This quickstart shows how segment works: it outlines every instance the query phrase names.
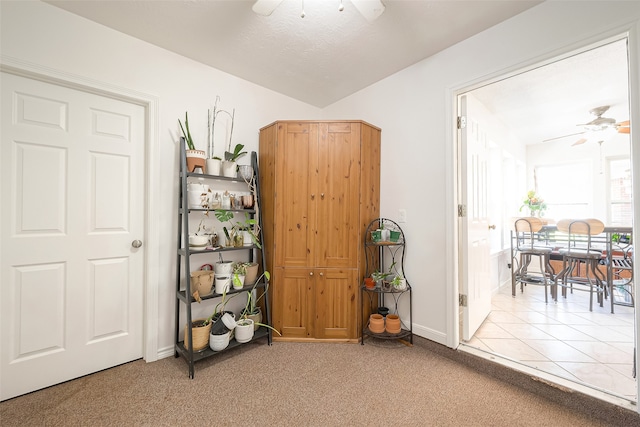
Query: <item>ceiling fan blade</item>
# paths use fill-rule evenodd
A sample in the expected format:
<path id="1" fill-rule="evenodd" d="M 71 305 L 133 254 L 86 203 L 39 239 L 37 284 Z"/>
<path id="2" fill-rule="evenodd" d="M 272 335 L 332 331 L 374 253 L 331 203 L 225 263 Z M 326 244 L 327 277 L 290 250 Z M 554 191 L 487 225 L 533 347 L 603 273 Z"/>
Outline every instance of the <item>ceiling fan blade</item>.
<path id="1" fill-rule="evenodd" d="M 283 0 L 257 0 L 252 7 L 252 10 L 256 13 L 264 16 L 268 16 L 272 14 L 274 10 L 278 7 Z"/>
<path id="2" fill-rule="evenodd" d="M 385 7 L 381 0 L 351 0 L 356 9 L 364 16 L 367 21 L 371 22 L 378 18 L 385 11 Z"/>
<path id="3" fill-rule="evenodd" d="M 618 133 L 629 134 L 630 132 L 630 121 L 628 120 L 624 121 L 623 121 L 616 124 L 616 126 Z"/>
<path id="4" fill-rule="evenodd" d="M 541 141 L 544 142 L 548 142 L 564 138 L 573 136 L 580 135 L 585 133 L 587 132 L 577 132 L 579 133 L 575 133 L 561 136 L 548 139 Z"/>
<path id="5" fill-rule="evenodd" d="M 578 140 L 571 145 L 573 146 L 580 145 L 585 143 L 586 141 L 587 143 L 587 139 L 583 138 L 582 138 Z"/>

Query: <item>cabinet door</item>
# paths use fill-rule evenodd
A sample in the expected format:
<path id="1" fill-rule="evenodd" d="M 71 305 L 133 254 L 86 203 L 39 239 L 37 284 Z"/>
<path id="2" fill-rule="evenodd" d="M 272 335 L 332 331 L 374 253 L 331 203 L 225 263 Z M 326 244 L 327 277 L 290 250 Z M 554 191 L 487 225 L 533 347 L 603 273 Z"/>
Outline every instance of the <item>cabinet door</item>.
<path id="1" fill-rule="evenodd" d="M 317 240 L 315 255 L 315 267 L 353 268 L 358 265 L 358 253 L 361 243 L 358 237 L 360 197 L 360 123 L 321 123 L 319 127 L 318 160 L 317 219 L 315 223 Z"/>
<path id="2" fill-rule="evenodd" d="M 271 279 L 271 283 L 273 294 L 273 325 L 281 333 L 283 338 L 311 338 L 313 329 L 312 324 L 313 318 L 310 310 L 313 306 L 313 295 L 312 291 L 314 281 L 313 270 L 302 268 L 276 268 Z"/>
<path id="3" fill-rule="evenodd" d="M 276 266 L 289 267 L 312 267 L 314 240 L 312 225 L 315 221 L 314 198 L 315 172 L 317 160 L 318 128 L 317 123 L 280 123 L 278 129 L 278 146 L 276 152 L 276 216 L 275 220 L 276 249 Z"/>
<path id="4" fill-rule="evenodd" d="M 359 287 L 357 281 L 357 269 L 314 269 L 315 281 L 314 294 L 315 338 L 324 339 L 356 339 L 358 335 L 358 309 Z"/>

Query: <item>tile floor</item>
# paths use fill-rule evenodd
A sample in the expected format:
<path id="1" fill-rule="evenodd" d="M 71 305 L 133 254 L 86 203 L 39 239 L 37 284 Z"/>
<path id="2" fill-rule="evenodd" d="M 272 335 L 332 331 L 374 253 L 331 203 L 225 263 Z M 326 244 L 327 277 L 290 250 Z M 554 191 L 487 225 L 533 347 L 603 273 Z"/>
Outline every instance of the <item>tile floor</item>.
<path id="1" fill-rule="evenodd" d="M 580 291 L 568 294 L 566 299 L 559 297 L 557 304 L 551 300 L 547 305 L 544 301 L 544 287 L 528 285 L 521 294 L 518 289 L 516 297 L 511 297 L 511 285 L 503 287 L 492 299 L 492 311 L 475 335 L 467 344 L 511 359 L 541 370 L 636 402 L 636 383 L 633 377 L 634 323 L 634 311 L 632 307 L 615 306 L 615 314 L 610 313 L 609 299 L 602 308 L 594 301 L 594 311 L 589 312 L 589 293 Z"/>

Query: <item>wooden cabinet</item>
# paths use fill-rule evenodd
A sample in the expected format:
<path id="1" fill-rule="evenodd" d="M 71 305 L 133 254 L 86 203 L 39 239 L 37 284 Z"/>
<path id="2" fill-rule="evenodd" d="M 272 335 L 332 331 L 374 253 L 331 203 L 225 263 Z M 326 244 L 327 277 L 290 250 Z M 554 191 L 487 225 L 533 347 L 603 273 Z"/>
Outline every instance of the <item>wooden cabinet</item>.
<path id="1" fill-rule="evenodd" d="M 282 340 L 355 340 L 359 337 L 358 318 L 359 287 L 363 272 L 362 236 L 369 222 L 379 216 L 380 150 L 380 129 L 360 121 L 279 121 L 261 129 L 259 157 L 264 241 L 274 251 L 268 251 L 267 262 L 268 269 L 273 272 L 271 282 L 274 326 L 283 333 Z"/>

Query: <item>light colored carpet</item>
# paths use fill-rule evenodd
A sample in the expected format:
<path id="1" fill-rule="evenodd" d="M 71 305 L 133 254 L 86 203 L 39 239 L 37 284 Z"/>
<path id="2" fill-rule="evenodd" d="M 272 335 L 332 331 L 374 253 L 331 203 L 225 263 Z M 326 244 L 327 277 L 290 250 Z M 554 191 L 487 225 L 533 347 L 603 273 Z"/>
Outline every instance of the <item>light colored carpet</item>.
<path id="1" fill-rule="evenodd" d="M 394 341 L 366 340 L 364 346 L 356 344 L 293 343 L 275 342 L 271 347 L 263 340 L 245 345 L 197 363 L 194 380 L 188 379 L 188 366 L 183 359 L 168 358 L 152 363 L 136 361 L 0 403 L 0 424 L 5 427 L 16 426 L 335 426 L 591 426 L 631 425 L 640 419 L 630 412 L 610 408 L 597 419 L 590 410 L 581 411 L 482 372 L 456 360 L 459 353 L 417 337 L 413 348 Z"/>

